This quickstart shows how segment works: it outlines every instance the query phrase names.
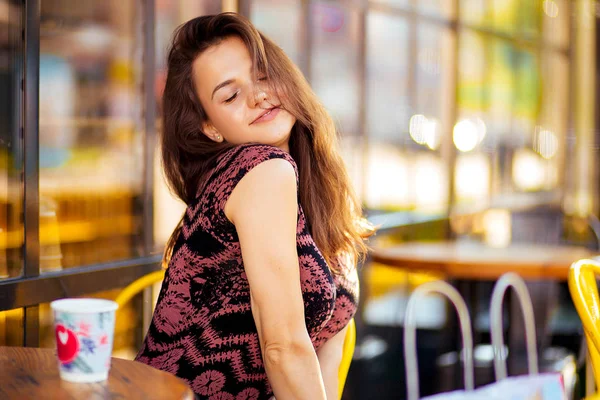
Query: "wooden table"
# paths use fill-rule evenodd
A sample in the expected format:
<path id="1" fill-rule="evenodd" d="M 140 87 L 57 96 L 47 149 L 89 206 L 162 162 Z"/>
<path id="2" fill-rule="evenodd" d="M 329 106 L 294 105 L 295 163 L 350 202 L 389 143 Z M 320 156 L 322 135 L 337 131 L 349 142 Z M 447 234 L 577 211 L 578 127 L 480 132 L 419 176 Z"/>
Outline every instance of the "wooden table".
<path id="1" fill-rule="evenodd" d="M 372 252 L 372 260 L 379 263 L 407 269 L 442 273 L 451 279 L 468 280 L 496 280 L 503 274 L 507 272 L 515 272 L 525 279 L 540 280 L 548 279 L 566 281 L 570 265 L 579 259 L 595 257 L 594 253 L 583 247 L 536 245 L 514 245 L 504 248 L 491 248 L 480 243 L 468 242 L 421 242 L 405 243 L 386 248 L 374 248 Z"/>
<path id="2" fill-rule="evenodd" d="M 51 349 L 12 347 L 0 347 L 0 399 L 150 399 L 194 399 L 193 393 L 184 381 L 168 373 L 150 367 L 144 364 L 133 361 L 113 358 L 108 380 L 104 382 L 94 383 L 70 383 L 60 379 L 55 351 Z"/>

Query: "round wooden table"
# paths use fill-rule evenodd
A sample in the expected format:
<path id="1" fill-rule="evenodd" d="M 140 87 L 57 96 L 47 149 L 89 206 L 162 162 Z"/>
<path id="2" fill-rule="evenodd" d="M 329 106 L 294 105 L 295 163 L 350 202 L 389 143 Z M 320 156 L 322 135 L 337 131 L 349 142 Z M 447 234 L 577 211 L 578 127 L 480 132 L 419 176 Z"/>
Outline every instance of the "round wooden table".
<path id="1" fill-rule="evenodd" d="M 168 373 L 150 367 L 144 364 L 133 361 L 113 358 L 108 380 L 104 382 L 94 383 L 72 383 L 61 380 L 59 374 L 56 353 L 51 349 L 14 347 L 0 347 L 0 399 L 164 399 L 194 399 L 193 393 L 184 381 Z"/>
<path id="2" fill-rule="evenodd" d="M 480 243 L 453 241 L 441 242 L 410 242 L 384 248 L 374 248 L 371 254 L 372 260 L 379 263 L 406 269 L 441 273 L 452 279 L 467 280 L 493 280 L 497 279 L 506 272 L 515 272 L 525 279 L 541 280 L 545 279 L 566 281 L 571 264 L 579 259 L 595 257 L 594 253 L 583 247 L 537 245 L 514 245 L 504 248 L 493 248 Z"/>

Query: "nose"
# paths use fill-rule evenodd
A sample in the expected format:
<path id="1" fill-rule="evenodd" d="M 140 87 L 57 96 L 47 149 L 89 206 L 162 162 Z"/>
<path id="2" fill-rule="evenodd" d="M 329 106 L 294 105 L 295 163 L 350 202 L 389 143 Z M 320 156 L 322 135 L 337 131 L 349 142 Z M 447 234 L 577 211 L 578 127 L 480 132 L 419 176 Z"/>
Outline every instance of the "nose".
<path id="1" fill-rule="evenodd" d="M 266 91 L 260 89 L 256 91 L 254 97 L 254 106 L 257 106 L 266 101 L 268 97 Z"/>

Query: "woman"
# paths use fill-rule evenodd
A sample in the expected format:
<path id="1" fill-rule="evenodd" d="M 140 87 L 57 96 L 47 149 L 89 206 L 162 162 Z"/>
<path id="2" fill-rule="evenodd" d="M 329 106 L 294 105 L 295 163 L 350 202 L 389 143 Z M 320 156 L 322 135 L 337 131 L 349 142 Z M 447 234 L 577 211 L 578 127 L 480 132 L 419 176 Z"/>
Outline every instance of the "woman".
<path id="1" fill-rule="evenodd" d="M 365 250 L 363 240 L 372 230 L 364 221 L 336 147 L 335 126 L 297 68 L 275 44 L 257 31 L 246 19 L 233 13 L 191 19 L 176 31 L 168 59 L 168 71 L 163 103 L 162 154 L 165 174 L 173 190 L 188 206 L 166 249 L 168 268 L 148 334 L 136 360 L 185 378 L 199 398 L 216 399 L 337 399 L 338 372 L 346 326 L 356 311 L 358 288 L 354 261 Z"/>

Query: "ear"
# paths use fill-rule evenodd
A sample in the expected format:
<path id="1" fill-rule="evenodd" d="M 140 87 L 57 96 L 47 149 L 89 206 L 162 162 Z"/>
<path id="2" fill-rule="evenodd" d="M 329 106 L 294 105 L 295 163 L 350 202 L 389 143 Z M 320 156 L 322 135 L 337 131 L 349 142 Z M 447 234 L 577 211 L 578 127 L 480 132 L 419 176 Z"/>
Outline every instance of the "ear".
<path id="1" fill-rule="evenodd" d="M 212 124 L 208 122 L 204 122 L 202 125 L 202 132 L 210 139 L 218 143 L 222 142 L 223 141 L 223 137 L 222 136 L 219 132 Z"/>

